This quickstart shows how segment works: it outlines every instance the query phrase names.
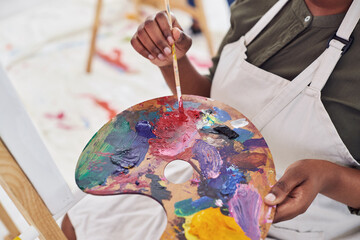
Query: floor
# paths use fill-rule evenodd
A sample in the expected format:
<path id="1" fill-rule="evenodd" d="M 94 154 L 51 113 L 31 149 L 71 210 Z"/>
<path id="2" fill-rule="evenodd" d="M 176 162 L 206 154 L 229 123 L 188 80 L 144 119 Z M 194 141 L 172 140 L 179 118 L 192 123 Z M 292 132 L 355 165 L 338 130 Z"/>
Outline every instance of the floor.
<path id="1" fill-rule="evenodd" d="M 84 73 L 88 51 L 91 25 L 96 0 L 30 0 L 16 0 L 12 1 L 0 0 L 0 62 L 5 68 L 19 95 L 63 176 L 73 190 L 77 189 L 74 179 L 74 172 L 78 158 L 83 148 L 96 131 L 117 113 L 131 106 L 146 100 L 171 94 L 163 80 L 158 69 L 134 51 L 129 42 L 139 23 L 130 18 L 134 14 L 132 0 L 105 0 L 102 15 L 102 23 L 98 36 L 97 54 L 94 59 L 92 74 Z M 229 26 L 228 20 L 229 15 L 226 1 L 206 0 L 205 9 L 216 49 Z M 189 53 L 190 58 L 200 72 L 206 74 L 211 63 L 205 40 L 202 35 L 193 36 L 193 46 Z M 0 200 L 7 208 L 21 230 L 25 230 L 27 225 L 0 188 Z M 182 12 L 173 10 L 185 30 L 190 28 L 191 18 Z M 157 11 L 149 7 L 143 7 L 143 15 L 151 14 Z M 7 234 L 4 226 L 0 223 L 0 240 Z M 118 57 L 115 63 L 110 60 Z"/>

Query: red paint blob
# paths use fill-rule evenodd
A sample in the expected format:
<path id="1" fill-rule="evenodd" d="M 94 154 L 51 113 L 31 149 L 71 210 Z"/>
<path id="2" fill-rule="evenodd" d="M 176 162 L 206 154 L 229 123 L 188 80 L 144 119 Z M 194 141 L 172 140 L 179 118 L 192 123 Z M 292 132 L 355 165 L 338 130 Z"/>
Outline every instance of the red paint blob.
<path id="1" fill-rule="evenodd" d="M 169 158 L 180 155 L 186 151 L 193 143 L 198 135 L 196 123 L 200 115 L 198 110 L 192 110 L 186 109 L 182 114 L 178 111 L 164 112 L 159 119 L 154 128 L 153 133 L 158 137 L 150 140 L 150 149 L 154 155 Z"/>
<path id="2" fill-rule="evenodd" d="M 127 72 L 130 70 L 127 64 L 122 61 L 121 57 L 122 53 L 120 49 L 113 49 L 112 54 L 106 54 L 98 50 L 97 49 L 96 53 L 100 58 L 109 63 L 118 67 Z"/>
<path id="3" fill-rule="evenodd" d="M 108 112 L 108 116 L 110 120 L 111 119 L 113 118 L 117 115 L 117 111 L 115 109 L 111 108 L 109 103 L 94 96 L 89 94 L 84 94 L 83 96 L 87 97 L 93 100 L 95 103 L 96 104 Z"/>

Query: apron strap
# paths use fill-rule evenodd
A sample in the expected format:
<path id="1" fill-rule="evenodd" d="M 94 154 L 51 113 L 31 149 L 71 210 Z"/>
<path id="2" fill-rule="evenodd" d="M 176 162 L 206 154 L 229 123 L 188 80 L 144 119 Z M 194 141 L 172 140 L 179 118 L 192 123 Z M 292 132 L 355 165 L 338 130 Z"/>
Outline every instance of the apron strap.
<path id="1" fill-rule="evenodd" d="M 295 78 L 285 86 L 275 98 L 271 101 L 258 113 L 251 119 L 254 124 L 260 131 L 289 104 L 310 84 L 310 88 L 314 89 L 316 92 L 320 92 L 325 84 L 343 53 L 343 49 L 346 44 L 346 39 L 349 40 L 352 32 L 360 18 L 360 0 L 354 0 L 349 9 L 337 32 L 340 36 L 333 38 L 329 43 L 329 47 L 310 65 Z"/>
<path id="2" fill-rule="evenodd" d="M 336 33 L 333 37 L 329 42 L 329 47 L 324 51 L 325 54 L 321 61 L 319 68 L 316 72 L 312 82 L 310 86 L 316 90 L 321 91 L 324 86 L 328 80 L 335 67 L 337 63 L 341 57 L 346 51 L 350 46 L 352 42 L 351 34 L 356 26 L 360 18 L 360 0 L 354 0 L 350 7 L 345 16 L 339 28 Z"/>
<path id="3" fill-rule="evenodd" d="M 276 4 L 272 5 L 274 6 L 264 14 L 261 18 L 245 35 L 245 46 L 249 45 L 256 37 L 269 23 L 277 14 L 283 7 L 288 1 L 289 0 L 279 0 Z"/>

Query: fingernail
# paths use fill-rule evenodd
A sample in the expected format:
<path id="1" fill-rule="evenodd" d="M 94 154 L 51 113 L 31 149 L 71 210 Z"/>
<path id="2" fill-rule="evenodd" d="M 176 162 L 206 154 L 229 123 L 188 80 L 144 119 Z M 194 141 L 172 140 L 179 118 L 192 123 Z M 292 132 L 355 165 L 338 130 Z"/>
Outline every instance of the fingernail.
<path id="1" fill-rule="evenodd" d="M 174 39 L 170 36 L 168 37 L 167 38 L 167 39 L 170 45 L 174 44 Z"/>
<path id="2" fill-rule="evenodd" d="M 158 58 L 161 60 L 164 60 L 165 58 L 163 54 L 158 54 Z"/>
<path id="3" fill-rule="evenodd" d="M 154 60 L 155 58 L 150 54 L 149 53 L 148 57 L 150 60 Z"/>
<path id="4" fill-rule="evenodd" d="M 164 48 L 164 52 L 166 55 L 170 55 L 171 53 L 171 49 L 168 47 L 166 47 Z"/>
<path id="5" fill-rule="evenodd" d="M 267 201 L 274 202 L 276 200 L 276 196 L 272 193 L 268 193 L 270 194 L 267 194 L 265 198 Z"/>

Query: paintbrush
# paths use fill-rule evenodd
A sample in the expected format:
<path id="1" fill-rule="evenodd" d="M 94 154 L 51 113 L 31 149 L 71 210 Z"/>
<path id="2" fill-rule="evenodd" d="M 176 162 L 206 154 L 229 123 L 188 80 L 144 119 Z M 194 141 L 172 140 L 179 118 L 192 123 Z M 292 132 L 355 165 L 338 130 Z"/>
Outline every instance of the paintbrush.
<path id="1" fill-rule="evenodd" d="M 173 43 L 172 46 L 173 65 L 173 67 L 175 80 L 176 90 L 178 100 L 179 110 L 181 112 L 183 112 L 183 107 L 182 96 L 181 91 L 179 74 L 177 58 L 176 56 L 175 43 Z M 168 16 L 169 26 L 170 24 L 170 28 L 172 31 L 172 20 L 170 10 L 170 5 L 169 0 L 165 0 L 166 11 Z"/>

